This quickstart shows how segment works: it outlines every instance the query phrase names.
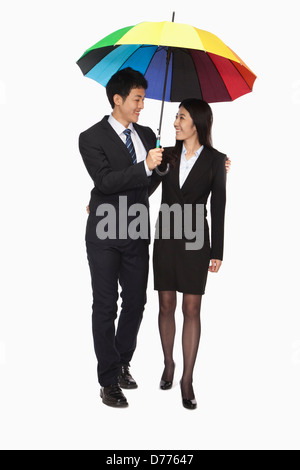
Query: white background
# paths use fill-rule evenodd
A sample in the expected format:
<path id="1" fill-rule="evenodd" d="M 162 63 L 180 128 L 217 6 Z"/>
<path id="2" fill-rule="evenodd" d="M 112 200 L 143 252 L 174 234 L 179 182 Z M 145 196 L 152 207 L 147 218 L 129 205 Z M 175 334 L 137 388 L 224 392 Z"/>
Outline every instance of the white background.
<path id="1" fill-rule="evenodd" d="M 299 27 L 298 1 L 254 0 L 246 5 L 238 0 L 201 2 L 172 0 L 158 1 L 102 2 L 98 0 L 1 1 L 0 40 L 1 224 L 0 417 L 0 448 L 6 449 L 299 449 L 300 342 L 299 295 L 299 128 L 300 104 Z M 157 323 L 158 303 L 150 269 L 148 302 L 131 371 L 139 384 L 139 390 L 126 392 L 131 406 L 126 410 L 109 409 L 100 402 L 91 332 L 91 286 L 84 241 L 86 209 L 92 184 L 82 162 L 77 146 L 78 134 L 110 112 L 104 88 L 83 76 L 75 62 L 85 50 L 112 31 L 144 21 L 170 21 L 174 10 L 178 23 L 187 23 L 214 33 L 235 51 L 258 76 L 253 92 L 232 103 L 212 104 L 215 121 L 213 130 L 214 146 L 232 158 L 232 169 L 228 177 L 228 196 L 224 263 L 218 275 L 210 274 L 202 309 L 203 334 L 195 375 L 195 389 L 199 407 L 195 413 L 182 408 L 179 383 L 182 366 L 180 338 L 182 323 L 179 295 L 177 315 L 176 382 L 172 391 L 163 393 L 158 388 L 163 366 Z M 174 138 L 172 126 L 177 104 L 166 104 L 162 145 L 172 145 Z M 160 105 L 158 101 L 148 100 L 140 122 L 157 130 Z M 159 189 L 151 201 L 152 228 L 158 211 L 160 195 Z"/>

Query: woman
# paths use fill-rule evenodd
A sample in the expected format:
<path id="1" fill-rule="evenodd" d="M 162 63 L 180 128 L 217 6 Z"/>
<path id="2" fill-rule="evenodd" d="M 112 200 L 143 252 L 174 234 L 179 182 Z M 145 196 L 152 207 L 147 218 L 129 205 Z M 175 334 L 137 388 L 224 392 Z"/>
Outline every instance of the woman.
<path id="1" fill-rule="evenodd" d="M 157 232 L 153 253 L 154 287 L 159 293 L 159 327 L 165 363 L 165 367 L 160 386 L 163 391 L 172 388 L 175 366 L 173 355 L 175 332 L 175 312 L 178 292 L 183 293 L 183 303 L 182 307 L 184 319 L 182 342 L 183 348 L 184 369 L 181 381 L 182 403 L 185 408 L 193 410 L 197 407 L 193 386 L 193 373 L 200 340 L 201 328 L 200 313 L 202 296 L 204 296 L 208 272 L 217 273 L 221 267 L 223 255 L 224 221 L 226 194 L 226 155 L 220 153 L 212 147 L 211 133 L 213 118 L 210 106 L 204 101 L 189 98 L 181 103 L 174 125 L 176 132 L 176 147 L 164 150 L 164 162 L 169 162 L 171 166 L 170 172 L 165 176 L 154 175 L 151 190 L 151 194 L 162 181 L 162 203 L 170 207 L 174 204 L 180 205 L 183 212 L 192 207 L 194 215 L 197 205 L 205 205 L 204 230 L 204 244 L 201 250 L 187 250 L 187 239 L 183 236 L 179 239 L 174 237 L 175 225 L 178 230 L 178 213 L 174 220 L 169 239 L 163 239 L 162 234 Z M 211 195 L 211 247 L 209 237 L 209 229 L 206 217 L 206 205 L 209 195 Z"/>

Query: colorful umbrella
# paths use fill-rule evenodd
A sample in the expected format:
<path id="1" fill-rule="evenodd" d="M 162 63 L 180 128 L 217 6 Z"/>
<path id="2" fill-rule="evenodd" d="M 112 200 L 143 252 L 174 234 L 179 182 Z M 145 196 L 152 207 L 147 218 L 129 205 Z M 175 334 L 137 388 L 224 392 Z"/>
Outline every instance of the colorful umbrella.
<path id="1" fill-rule="evenodd" d="M 126 67 L 130 67 L 141 72 L 148 81 L 149 86 L 146 92 L 146 97 L 163 101 L 159 130 L 160 134 L 164 101 L 179 102 L 187 98 L 200 98 L 210 103 L 217 102 L 232 101 L 241 96 L 252 91 L 256 76 L 238 56 L 215 35 L 186 24 L 180 24 L 166 21 L 161 23 L 153 22 L 145 22 L 115 31 L 87 50 L 77 62 L 84 75 L 96 81 L 105 86 L 113 74 Z"/>

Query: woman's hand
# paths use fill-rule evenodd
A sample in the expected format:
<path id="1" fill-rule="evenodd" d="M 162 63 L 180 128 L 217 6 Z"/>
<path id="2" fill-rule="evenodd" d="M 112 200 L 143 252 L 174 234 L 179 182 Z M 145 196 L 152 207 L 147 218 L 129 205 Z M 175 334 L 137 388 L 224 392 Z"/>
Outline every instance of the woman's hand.
<path id="1" fill-rule="evenodd" d="M 209 271 L 215 273 L 217 273 L 219 270 L 222 264 L 222 261 L 220 260 L 212 259 L 211 261 L 211 265 L 209 267 Z"/>
<path id="2" fill-rule="evenodd" d="M 226 172 L 228 173 L 231 167 L 231 161 L 228 157 L 226 161 L 225 160 L 225 164 Z"/>
<path id="3" fill-rule="evenodd" d="M 90 205 L 86 206 L 86 210 L 89 215 L 90 213 L 90 211 L 89 206 Z"/>

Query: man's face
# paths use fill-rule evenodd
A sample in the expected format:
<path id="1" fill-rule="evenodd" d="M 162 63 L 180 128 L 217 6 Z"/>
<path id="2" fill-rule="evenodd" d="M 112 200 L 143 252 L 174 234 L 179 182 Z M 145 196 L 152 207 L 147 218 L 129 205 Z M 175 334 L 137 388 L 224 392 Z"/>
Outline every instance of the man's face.
<path id="1" fill-rule="evenodd" d="M 130 93 L 125 100 L 119 95 L 114 95 L 115 107 L 113 113 L 114 117 L 117 119 L 127 128 L 130 123 L 137 123 L 138 121 L 141 110 L 144 109 L 145 92 L 145 88 L 133 88 Z"/>

